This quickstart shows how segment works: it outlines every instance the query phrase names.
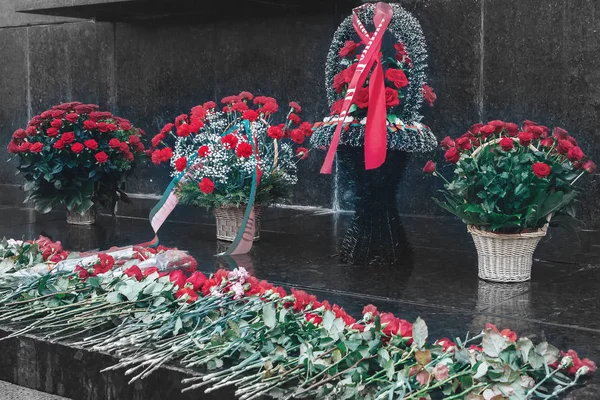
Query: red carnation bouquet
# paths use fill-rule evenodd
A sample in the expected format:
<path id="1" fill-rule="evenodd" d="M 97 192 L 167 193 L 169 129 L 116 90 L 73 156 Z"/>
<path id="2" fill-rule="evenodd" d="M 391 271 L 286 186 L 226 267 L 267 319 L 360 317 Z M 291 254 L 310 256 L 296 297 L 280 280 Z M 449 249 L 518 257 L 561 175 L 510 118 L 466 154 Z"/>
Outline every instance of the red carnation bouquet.
<path id="1" fill-rule="evenodd" d="M 18 155 L 19 159 L 18 169 L 23 175 L 25 179 L 24 189 L 28 194 L 27 200 L 31 200 L 38 211 L 45 213 L 60 205 L 65 205 L 69 211 L 84 213 L 95 205 L 112 209 L 118 200 L 129 201 L 123 190 L 126 178 L 144 155 L 144 146 L 141 140 L 144 131 L 135 127 L 127 120 L 113 115 L 109 112 L 98 111 L 98 106 L 76 102 L 71 102 L 58 105 L 32 118 L 26 129 L 19 129 L 15 131 L 8 146 L 8 152 Z"/>
<path id="2" fill-rule="evenodd" d="M 466 133 L 455 140 L 447 136 L 440 144 L 445 150 L 445 160 L 455 168 L 453 178 L 450 182 L 438 172 L 434 163 L 430 161 L 425 165 L 424 172 L 438 176 L 444 180 L 444 201 L 437 201 L 440 206 L 460 218 L 466 223 L 484 230 L 500 233 L 519 233 L 541 229 L 551 218 L 554 223 L 573 225 L 575 221 L 573 203 L 578 193 L 574 185 L 582 175 L 594 173 L 596 169 L 595 163 L 587 158 L 575 139 L 564 129 L 557 127 L 551 132 L 549 128 L 527 120 L 520 127 L 514 123 L 495 120 L 484 124 L 474 124 Z"/>
<path id="3" fill-rule="evenodd" d="M 302 122 L 299 116 L 302 108 L 295 102 L 290 102 L 284 121 L 280 123 L 275 123 L 275 116 L 280 107 L 274 98 L 263 96 L 254 97 L 250 92 L 242 92 L 236 96 L 228 96 L 222 99 L 223 106 L 220 110 L 213 100 L 192 108 L 190 113 L 178 116 L 173 123 L 168 123 L 152 140 L 152 162 L 158 164 L 170 161 L 173 177 L 185 172 L 185 177 L 177 189 L 177 195 L 183 204 L 212 207 L 229 206 L 238 207 L 248 203 L 255 168 L 259 184 L 256 195 L 256 203 L 265 206 L 288 197 L 291 186 L 297 183 L 297 163 L 307 158 L 309 150 L 304 145 L 306 138 L 312 135 L 312 122 Z M 174 142 L 172 148 L 168 142 Z"/>

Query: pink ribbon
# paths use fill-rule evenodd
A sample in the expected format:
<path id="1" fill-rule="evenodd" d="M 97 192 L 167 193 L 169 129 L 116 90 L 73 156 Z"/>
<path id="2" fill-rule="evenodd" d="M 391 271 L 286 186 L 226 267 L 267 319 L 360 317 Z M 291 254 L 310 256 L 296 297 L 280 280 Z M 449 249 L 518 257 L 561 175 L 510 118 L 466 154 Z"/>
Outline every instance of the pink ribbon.
<path id="1" fill-rule="evenodd" d="M 379 1 L 375 7 L 373 20 L 376 29 L 372 36 L 366 31 L 357 14 L 365 5 L 354 9 L 352 19 L 354 28 L 366 47 L 361 54 L 357 68 L 348 87 L 336 128 L 321 171 L 322 174 L 331 174 L 333 161 L 339 142 L 344 121 L 352 104 L 357 88 L 362 87 L 369 73 L 373 69 L 369 83 L 369 102 L 364 139 L 365 169 L 375 169 L 382 165 L 386 159 L 387 143 L 385 87 L 383 71 L 380 61 L 381 56 L 380 51 L 383 35 L 393 16 L 393 11 L 390 5 Z"/>

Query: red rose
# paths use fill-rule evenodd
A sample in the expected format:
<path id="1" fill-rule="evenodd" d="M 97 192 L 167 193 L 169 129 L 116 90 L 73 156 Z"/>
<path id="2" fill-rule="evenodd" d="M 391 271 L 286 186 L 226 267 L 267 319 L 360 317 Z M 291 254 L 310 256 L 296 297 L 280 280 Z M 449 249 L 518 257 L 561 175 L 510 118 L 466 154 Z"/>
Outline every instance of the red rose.
<path id="1" fill-rule="evenodd" d="M 129 161 L 133 161 L 134 159 L 134 154 L 128 151 L 123 153 L 126 160 Z"/>
<path id="2" fill-rule="evenodd" d="M 54 143 L 53 148 L 61 150 L 62 149 L 65 147 L 65 143 L 61 140 L 59 140 Z"/>
<path id="3" fill-rule="evenodd" d="M 503 336 L 507 338 L 510 342 L 515 343 L 517 340 L 517 334 L 509 329 L 504 329 L 499 333 Z"/>
<path id="4" fill-rule="evenodd" d="M 445 149 L 448 149 L 455 146 L 455 142 L 448 136 L 447 136 L 440 142 L 440 146 Z"/>
<path id="5" fill-rule="evenodd" d="M 169 275 L 169 280 L 173 283 L 180 288 L 183 288 L 185 285 L 186 277 L 182 271 L 180 270 L 173 270 Z"/>
<path id="6" fill-rule="evenodd" d="M 446 161 L 455 164 L 459 161 L 460 157 L 460 154 L 457 148 L 454 147 L 447 150 L 444 155 Z"/>
<path id="7" fill-rule="evenodd" d="M 456 140 L 456 146 L 458 149 L 463 150 L 463 151 L 472 149 L 472 144 L 470 138 L 466 136 L 462 136 Z"/>
<path id="8" fill-rule="evenodd" d="M 64 104 L 61 104 L 52 108 L 57 108 L 51 112 L 52 117 L 57 119 L 61 118 L 65 115 L 66 111 L 64 110 L 69 107 L 64 107 Z M 64 108 L 66 108 L 65 109 L 61 109 Z"/>
<path id="9" fill-rule="evenodd" d="M 84 150 L 84 147 L 82 143 L 76 142 L 71 146 L 71 150 L 75 153 L 77 154 Z"/>
<path id="10" fill-rule="evenodd" d="M 496 129 L 496 127 L 492 125 L 487 124 L 487 125 L 482 126 L 479 131 L 480 134 L 485 138 L 495 133 Z"/>
<path id="11" fill-rule="evenodd" d="M 161 149 L 160 152 L 161 161 L 164 162 L 165 162 L 169 161 L 173 154 L 172 149 L 168 147 Z"/>
<path id="12" fill-rule="evenodd" d="M 217 107 L 217 104 L 213 101 L 208 101 L 203 104 L 203 108 L 208 109 L 213 109 Z"/>
<path id="13" fill-rule="evenodd" d="M 100 274 L 105 273 L 111 270 L 114 264 L 114 258 L 110 255 L 104 253 L 100 253 L 99 252 L 98 257 L 99 262 L 95 265 L 94 266 L 94 274 L 96 275 Z"/>
<path id="14" fill-rule="evenodd" d="M 130 151 L 128 144 L 125 142 L 121 142 L 119 148 L 119 149 L 122 153 L 126 153 Z"/>
<path id="15" fill-rule="evenodd" d="M 592 174 L 596 171 L 596 165 L 593 161 L 589 160 L 583 165 L 583 169 L 589 173 Z"/>
<path id="16" fill-rule="evenodd" d="M 394 89 L 390 88 L 385 88 L 386 107 L 395 107 L 399 105 L 400 101 L 398 95 L 398 91 Z"/>
<path id="17" fill-rule="evenodd" d="M 207 278 L 203 273 L 199 271 L 195 271 L 185 282 L 191 284 L 192 288 L 196 291 L 200 290 L 204 284 L 207 280 Z"/>
<path id="18" fill-rule="evenodd" d="M 55 128 L 51 127 L 47 129 L 46 132 L 49 137 L 55 137 L 57 136 L 59 132 L 57 128 Z"/>
<path id="19" fill-rule="evenodd" d="M 101 132 L 105 133 L 108 132 L 108 124 L 104 122 L 98 122 L 97 125 L 97 129 Z"/>
<path id="20" fill-rule="evenodd" d="M 35 126 L 29 126 L 25 131 L 28 137 L 29 136 L 34 136 L 37 132 L 37 130 Z"/>
<path id="21" fill-rule="evenodd" d="M 339 115 L 341 112 L 343 105 L 344 99 L 342 98 L 333 103 L 330 109 L 330 115 Z"/>
<path id="22" fill-rule="evenodd" d="M 251 156 L 253 152 L 252 145 L 246 142 L 243 142 L 239 143 L 236 149 L 236 156 L 240 158 L 246 158 Z"/>
<path id="23" fill-rule="evenodd" d="M 65 144 L 69 144 L 73 142 L 75 138 L 75 136 L 73 132 L 66 132 L 62 134 L 61 139 Z"/>
<path id="24" fill-rule="evenodd" d="M 299 116 L 297 114 L 293 113 L 291 113 L 288 118 L 290 121 L 297 125 L 300 124 L 301 120 Z"/>
<path id="25" fill-rule="evenodd" d="M 553 136 L 559 139 L 563 140 L 567 138 L 568 136 L 568 132 L 562 128 L 558 127 L 555 127 L 553 131 Z"/>
<path id="26" fill-rule="evenodd" d="M 430 160 L 430 161 L 427 162 L 424 167 L 423 170 L 424 173 L 433 174 L 436 170 L 436 166 L 434 162 Z"/>
<path id="27" fill-rule="evenodd" d="M 354 105 L 355 103 L 358 108 L 367 108 L 369 104 L 369 90 L 370 89 L 362 87 L 364 88 L 358 88 L 355 93 L 355 95 L 353 99 Z M 386 93 L 386 101 L 387 99 L 387 91 Z"/>
<path id="28" fill-rule="evenodd" d="M 83 124 L 85 130 L 91 131 L 97 128 L 97 123 L 91 120 L 85 120 Z"/>
<path id="29" fill-rule="evenodd" d="M 572 143 L 573 145 L 574 146 L 578 146 L 578 144 L 574 137 L 570 136 L 569 136 L 565 139 Z"/>
<path id="30" fill-rule="evenodd" d="M 293 111 L 297 113 L 301 112 L 302 109 L 300 105 L 296 102 L 293 101 L 289 103 L 289 105 L 293 110 Z"/>
<path id="31" fill-rule="evenodd" d="M 204 145 L 198 149 L 198 156 L 201 157 L 206 157 L 210 152 L 210 150 L 208 146 Z"/>
<path id="32" fill-rule="evenodd" d="M 19 146 L 18 147 L 18 152 L 23 152 L 28 151 L 31 147 L 31 143 L 29 142 L 24 142 Z"/>
<path id="33" fill-rule="evenodd" d="M 298 147 L 296 150 L 296 154 L 299 159 L 303 160 L 307 159 L 309 155 L 309 151 L 307 148 L 303 147 Z"/>
<path id="34" fill-rule="evenodd" d="M 104 152 L 102 151 L 97 153 L 96 152 L 95 157 L 96 161 L 100 164 L 104 163 L 108 161 L 108 155 Z"/>
<path id="35" fill-rule="evenodd" d="M 23 139 L 27 137 L 27 132 L 23 129 L 18 129 L 13 133 L 12 138 L 15 139 Z"/>
<path id="36" fill-rule="evenodd" d="M 567 352 L 561 351 L 561 354 L 563 357 L 567 356 L 571 357 L 572 361 L 571 366 L 567 368 L 566 372 L 570 375 L 575 375 L 579 369 L 585 366 L 589 369 L 589 373 L 594 373 L 597 369 L 596 364 L 592 361 L 587 358 L 582 359 L 581 360 L 576 351 L 572 350 L 568 350 Z"/>
<path id="37" fill-rule="evenodd" d="M 260 110 L 261 111 L 266 114 L 272 114 L 278 111 L 278 107 L 277 103 L 272 102 L 268 102 L 264 104 Z"/>
<path id="38" fill-rule="evenodd" d="M 39 153 L 41 152 L 43 148 L 43 144 L 41 142 L 37 142 L 33 144 L 32 144 L 29 150 L 33 153 Z"/>
<path id="39" fill-rule="evenodd" d="M 533 164 L 532 168 L 535 175 L 540 178 L 544 178 L 548 176 L 551 172 L 551 167 L 548 165 L 544 163 L 540 162 L 537 162 Z"/>
<path id="40" fill-rule="evenodd" d="M 237 145 L 238 141 L 238 139 L 235 135 L 231 134 L 228 134 L 220 139 L 225 148 L 232 150 L 233 148 L 234 150 Z"/>
<path id="41" fill-rule="evenodd" d="M 283 138 L 284 134 L 282 128 L 272 125 L 274 126 L 270 126 L 267 131 L 268 136 L 272 138 L 273 139 L 278 140 L 282 138 Z"/>
<path id="42" fill-rule="evenodd" d="M 345 57 L 350 56 L 356 51 L 360 44 L 350 40 L 345 42 L 344 46 L 340 49 L 339 54 L 341 58 Z"/>
<path id="43" fill-rule="evenodd" d="M 134 135 L 130 135 L 128 140 L 131 145 L 136 145 L 141 142 L 138 136 Z"/>
<path id="44" fill-rule="evenodd" d="M 143 279 L 143 275 L 141 270 L 140 269 L 137 265 L 133 265 L 123 271 L 124 275 L 128 276 L 129 277 L 134 277 L 137 281 L 141 281 Z"/>
<path id="45" fill-rule="evenodd" d="M 181 172 L 186 168 L 187 164 L 187 158 L 185 157 L 181 157 L 177 159 L 175 163 L 175 169 L 180 172 Z"/>
<path id="46" fill-rule="evenodd" d="M 115 150 L 118 150 L 120 147 L 120 140 L 116 138 L 111 138 L 108 143 L 109 147 Z"/>
<path id="47" fill-rule="evenodd" d="M 242 115 L 243 119 L 253 122 L 257 120 L 259 116 L 258 112 L 257 112 L 253 110 L 245 110 Z"/>
<path id="48" fill-rule="evenodd" d="M 214 190 L 214 184 L 211 179 L 204 177 L 199 184 L 199 188 L 202 193 L 207 194 L 211 194 Z"/>
<path id="49" fill-rule="evenodd" d="M 569 150 L 573 147 L 575 147 L 573 145 L 570 141 L 562 139 L 563 140 L 559 139 L 558 142 L 557 151 L 562 154 L 568 154 Z"/>
<path id="50" fill-rule="evenodd" d="M 298 144 L 300 144 L 304 143 L 305 139 L 305 135 L 303 131 L 302 130 L 297 128 L 298 129 L 293 129 L 290 135 L 291 140 Z"/>
<path id="51" fill-rule="evenodd" d="M 151 274 L 155 273 L 159 273 L 159 269 L 157 267 L 153 266 L 144 270 L 143 273 L 144 277 L 150 276 Z"/>
<path id="52" fill-rule="evenodd" d="M 176 298 L 179 299 L 185 296 L 187 296 L 187 303 L 192 303 L 198 299 L 198 295 L 193 289 L 186 287 L 183 288 L 178 290 L 175 295 Z"/>
<path id="53" fill-rule="evenodd" d="M 544 133 L 544 129 L 542 127 L 538 126 L 531 126 L 527 128 L 527 132 L 529 132 L 532 134 L 533 138 L 537 140 L 541 138 Z"/>
<path id="54" fill-rule="evenodd" d="M 398 42 L 394 44 L 394 47 L 397 52 L 398 53 L 402 55 L 408 54 L 406 52 L 406 51 L 404 43 L 400 42 Z"/>
<path id="55" fill-rule="evenodd" d="M 489 123 L 487 124 L 495 127 L 495 133 L 499 133 L 504 129 L 505 125 L 504 121 L 498 120 L 495 120 L 488 122 Z"/>
<path id="56" fill-rule="evenodd" d="M 505 126 L 505 128 L 509 136 L 514 137 L 517 135 L 518 131 L 518 125 L 514 123 L 506 123 Z"/>
<path id="57" fill-rule="evenodd" d="M 519 132 L 518 136 L 519 142 L 522 146 L 526 146 L 525 147 L 530 145 L 533 139 L 533 137 L 532 133 L 528 132 Z"/>
<path id="58" fill-rule="evenodd" d="M 63 123 L 62 119 L 53 119 L 51 123 L 51 127 L 57 128 L 61 128 L 63 124 Z"/>
<path id="59" fill-rule="evenodd" d="M 507 152 L 512 150 L 514 147 L 514 143 L 512 139 L 508 138 L 502 138 L 499 143 L 503 151 Z"/>
<path id="60" fill-rule="evenodd" d="M 396 88 L 400 89 L 407 86 L 409 82 L 403 70 L 389 68 L 385 74 L 385 78 L 393 84 Z"/>
<path id="61" fill-rule="evenodd" d="M 339 74 L 342 77 L 339 79 L 342 79 L 343 83 L 350 83 L 352 80 L 356 71 L 358 65 L 357 63 L 353 63 Z"/>
<path id="62" fill-rule="evenodd" d="M 65 118 L 68 122 L 72 123 L 76 123 L 79 117 L 79 115 L 75 113 L 68 113 Z"/>
<path id="63" fill-rule="evenodd" d="M 433 105 L 437 99 L 437 95 L 436 95 L 431 87 L 427 85 L 423 85 L 422 88 L 422 92 L 425 100 L 430 106 L 434 106 Z"/>
<path id="64" fill-rule="evenodd" d="M 568 159 L 573 162 L 575 161 L 579 161 L 586 157 L 585 156 L 585 155 L 579 146 L 575 146 L 568 150 Z"/>
<path id="65" fill-rule="evenodd" d="M 113 132 L 117 130 L 118 128 L 116 124 L 112 123 L 108 123 L 107 126 L 107 127 L 109 131 L 109 132 Z"/>
<path id="66" fill-rule="evenodd" d="M 481 123 L 475 123 L 477 124 L 473 124 L 469 129 L 469 133 L 470 132 L 474 135 L 476 135 L 480 133 L 480 129 L 485 125 Z"/>
<path id="67" fill-rule="evenodd" d="M 91 139 L 84 141 L 84 144 L 87 148 L 91 150 L 95 150 L 98 148 L 98 144 L 96 140 L 92 139 Z"/>
<path id="68" fill-rule="evenodd" d="M 540 145 L 543 147 L 549 148 L 553 146 L 554 144 L 554 139 L 550 137 L 546 137 L 548 138 L 545 138 L 540 141 Z"/>

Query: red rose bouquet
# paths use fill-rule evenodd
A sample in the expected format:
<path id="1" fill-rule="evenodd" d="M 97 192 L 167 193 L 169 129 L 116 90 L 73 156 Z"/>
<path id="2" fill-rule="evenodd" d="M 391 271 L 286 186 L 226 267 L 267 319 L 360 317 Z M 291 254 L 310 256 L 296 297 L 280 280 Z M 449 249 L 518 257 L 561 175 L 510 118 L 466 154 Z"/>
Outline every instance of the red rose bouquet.
<path id="1" fill-rule="evenodd" d="M 118 200 L 129 201 L 123 190 L 126 178 L 144 153 L 144 146 L 141 140 L 144 131 L 133 126 L 128 120 L 114 116 L 110 113 L 98 111 L 98 106 L 74 102 L 58 105 L 32 118 L 26 129 L 19 129 L 14 132 L 12 139 L 8 146 L 8 151 L 19 156 L 18 170 L 23 174 L 25 181 L 24 189 L 28 194 L 27 200 L 31 200 L 38 211 L 46 213 L 59 205 L 65 205 L 69 211 L 84 213 L 95 205 L 112 208 Z"/>
<path id="2" fill-rule="evenodd" d="M 248 202 L 254 171 L 257 167 L 258 186 L 255 203 L 266 206 L 287 197 L 291 186 L 297 182 L 297 162 L 308 157 L 308 149 L 303 146 L 307 137 L 312 135 L 312 123 L 302 122 L 298 114 L 302 107 L 292 101 L 283 123 L 275 124 L 274 116 L 280 108 L 273 97 L 255 96 L 248 92 L 243 92 L 236 96 L 222 98 L 223 108 L 218 111 L 216 102 L 210 101 L 192 108 L 190 113 L 178 116 L 174 123 L 168 123 L 152 140 L 152 161 L 156 164 L 171 162 L 173 177 L 186 171 L 186 177 L 179 186 L 177 192 L 181 202 L 190 205 L 214 207 L 225 206 L 240 206 Z M 169 137 L 175 142 L 173 148 L 167 144 Z"/>
<path id="3" fill-rule="evenodd" d="M 454 166 L 453 180 L 449 181 L 438 172 L 434 163 L 429 160 L 423 171 L 435 175 L 445 180 L 443 193 L 446 201 L 437 201 L 440 206 L 470 224 L 484 230 L 500 233 L 519 233 L 540 229 L 551 219 L 557 223 L 574 223 L 573 203 L 578 193 L 574 185 L 582 175 L 595 172 L 596 164 L 587 158 L 575 139 L 562 128 L 556 127 L 551 133 L 549 128 L 527 120 L 521 125 L 497 120 L 484 124 L 475 124 L 464 135 L 454 140 L 447 136 L 440 144 L 445 150 L 445 160 Z"/>

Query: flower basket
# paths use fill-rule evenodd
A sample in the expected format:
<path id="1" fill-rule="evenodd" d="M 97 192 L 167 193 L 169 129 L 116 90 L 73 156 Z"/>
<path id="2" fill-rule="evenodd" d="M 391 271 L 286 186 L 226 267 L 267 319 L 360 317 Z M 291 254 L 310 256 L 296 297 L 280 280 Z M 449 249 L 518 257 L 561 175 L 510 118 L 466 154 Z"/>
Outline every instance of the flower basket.
<path id="1" fill-rule="evenodd" d="M 245 207 L 226 206 L 222 206 L 214 209 L 214 213 L 216 218 L 217 238 L 219 240 L 233 242 L 244 218 Z M 255 230 L 254 241 L 260 240 L 261 219 L 264 209 L 263 207 L 258 205 L 254 207 L 255 215 Z"/>
<path id="2" fill-rule="evenodd" d="M 93 206 L 82 214 L 76 211 L 67 211 L 67 220 L 66 218 L 68 224 L 77 225 L 90 225 L 95 224 L 96 220 L 96 208 Z"/>
<path id="3" fill-rule="evenodd" d="M 533 254 L 541 238 L 545 236 L 547 231 L 547 225 L 537 231 L 527 233 L 513 234 L 501 234 L 484 231 L 479 229 L 473 225 L 468 225 L 468 231 L 472 235 L 478 254 L 478 259 L 479 277 L 482 279 L 495 282 L 521 282 L 530 280 Z"/>

